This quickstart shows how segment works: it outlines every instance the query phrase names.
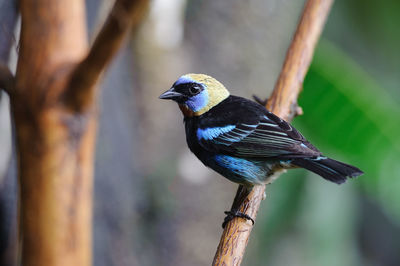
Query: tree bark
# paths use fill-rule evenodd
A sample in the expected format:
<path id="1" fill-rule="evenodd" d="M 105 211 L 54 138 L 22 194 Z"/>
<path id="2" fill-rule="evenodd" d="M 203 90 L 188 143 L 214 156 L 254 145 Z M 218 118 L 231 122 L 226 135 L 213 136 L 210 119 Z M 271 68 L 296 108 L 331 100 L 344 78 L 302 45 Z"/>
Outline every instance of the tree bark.
<path id="1" fill-rule="evenodd" d="M 95 96 L 98 90 L 96 84 L 103 70 L 110 62 L 133 23 L 139 24 L 136 14 L 142 14 L 148 1 L 144 0 L 139 1 L 117 0 L 108 20 L 124 21 L 124 23 L 106 23 L 99 33 L 100 45 L 97 40 L 92 48 L 88 50 L 84 4 L 84 0 L 21 0 L 20 5 L 22 22 L 20 48 L 15 85 L 11 95 L 11 105 L 16 131 L 20 192 L 20 218 L 22 245 L 22 265 L 75 265 L 86 266 L 91 265 L 93 158 L 97 119 Z M 102 65 L 96 65 L 101 57 Z M 112 12 L 118 8 L 118 13 Z"/>
<path id="2" fill-rule="evenodd" d="M 271 96 L 267 102 L 266 107 L 275 114 L 289 121 L 299 110 L 297 106 L 297 98 L 301 90 L 305 75 L 311 62 L 314 49 L 321 33 L 333 1 L 334 0 L 308 0 L 306 3 L 296 31 L 286 56 L 281 72 Z M 213 261 L 213 265 L 240 265 L 243 258 L 246 246 L 253 226 L 250 221 L 240 218 L 234 218 L 225 227 Z M 243 187 L 239 186 L 237 195 L 232 206 L 240 206 L 239 210 L 253 218 L 255 220 L 265 190 L 265 186 L 254 186 L 250 193 L 244 196 L 237 196 L 243 192 Z M 278 175 L 281 173 L 274 173 Z"/>
<path id="3" fill-rule="evenodd" d="M 15 90 L 11 98 L 11 107 L 16 129 L 18 162 L 20 189 L 20 204 L 22 247 L 22 265 L 91 265 L 91 228 L 93 143 L 95 136 L 96 121 L 94 108 L 89 112 L 77 115 L 68 112 L 58 98 L 66 90 L 66 86 L 72 67 L 85 55 L 88 45 L 85 28 L 85 12 L 83 2 L 78 0 L 66 1 L 56 1 L 46 0 L 34 1 L 24 0 L 20 2 L 22 26 L 21 31 L 20 51 L 17 69 Z"/>

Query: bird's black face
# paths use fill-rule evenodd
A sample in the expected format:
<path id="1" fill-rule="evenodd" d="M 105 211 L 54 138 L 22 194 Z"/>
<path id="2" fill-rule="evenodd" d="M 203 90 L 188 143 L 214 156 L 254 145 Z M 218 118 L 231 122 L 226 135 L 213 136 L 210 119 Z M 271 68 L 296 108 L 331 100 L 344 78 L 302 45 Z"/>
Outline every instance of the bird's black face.
<path id="1" fill-rule="evenodd" d="M 181 110 L 186 110 L 184 114 L 186 116 L 191 113 L 195 116 L 200 116 L 228 97 L 229 93 L 223 85 L 211 77 L 203 74 L 187 74 L 182 76 L 172 85 L 171 89 L 163 93 L 159 98 L 162 99 L 171 99 L 178 103 Z"/>
<path id="2" fill-rule="evenodd" d="M 180 104 L 185 104 L 192 99 L 193 99 L 203 91 L 205 90 L 204 85 L 201 84 L 189 79 L 185 77 L 182 77 L 176 81 L 169 90 L 165 92 L 158 97 L 161 99 L 170 99 L 175 101 Z"/>

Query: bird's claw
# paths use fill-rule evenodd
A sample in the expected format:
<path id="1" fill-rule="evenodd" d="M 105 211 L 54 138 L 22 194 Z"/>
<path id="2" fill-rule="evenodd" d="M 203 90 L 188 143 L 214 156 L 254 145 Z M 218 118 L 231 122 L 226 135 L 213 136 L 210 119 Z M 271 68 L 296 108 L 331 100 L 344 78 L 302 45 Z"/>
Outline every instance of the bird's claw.
<path id="1" fill-rule="evenodd" d="M 226 228 L 225 227 L 229 221 L 236 217 L 242 218 L 248 220 L 249 220 L 253 223 L 251 224 L 254 225 L 255 221 L 248 215 L 244 213 L 237 210 L 231 210 L 229 211 L 225 211 L 226 216 L 222 225 L 222 228 Z"/>

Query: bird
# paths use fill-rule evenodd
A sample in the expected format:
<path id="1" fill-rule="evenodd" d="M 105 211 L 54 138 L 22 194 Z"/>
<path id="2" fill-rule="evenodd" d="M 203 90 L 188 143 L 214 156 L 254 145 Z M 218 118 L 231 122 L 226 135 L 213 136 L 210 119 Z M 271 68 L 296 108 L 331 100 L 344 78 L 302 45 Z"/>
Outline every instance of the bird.
<path id="1" fill-rule="evenodd" d="M 304 168 L 335 184 L 342 184 L 349 178 L 355 177 L 363 174 L 361 170 L 354 166 L 329 158 L 324 155 L 290 124 L 266 109 L 264 105 L 242 97 L 231 95 L 224 85 L 214 78 L 204 74 L 195 74 L 191 73 L 181 76 L 175 81 L 170 89 L 160 95 L 160 99 L 174 100 L 178 105 L 183 115 L 187 143 L 189 148 L 203 164 L 228 179 L 249 188 L 255 185 L 270 184 L 275 178 L 274 173 L 281 169 Z M 240 212 L 237 216 L 253 220 Z"/>

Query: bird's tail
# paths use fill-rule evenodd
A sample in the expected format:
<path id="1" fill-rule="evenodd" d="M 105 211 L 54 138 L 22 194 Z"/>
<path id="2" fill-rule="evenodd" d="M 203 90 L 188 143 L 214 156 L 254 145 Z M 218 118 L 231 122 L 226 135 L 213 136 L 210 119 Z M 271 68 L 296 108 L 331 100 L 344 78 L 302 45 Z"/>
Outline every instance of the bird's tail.
<path id="1" fill-rule="evenodd" d="M 306 169 L 311 171 L 332 182 L 339 184 L 344 183 L 348 177 L 354 177 L 364 174 L 361 170 L 355 167 L 332 159 L 325 157 L 320 156 L 315 158 L 298 158 L 294 159 L 291 163 L 295 165 Z"/>

